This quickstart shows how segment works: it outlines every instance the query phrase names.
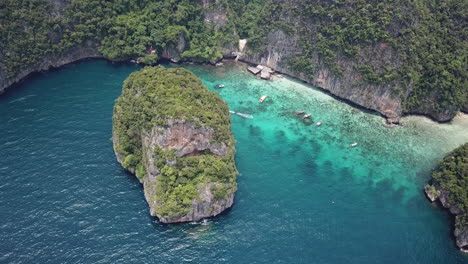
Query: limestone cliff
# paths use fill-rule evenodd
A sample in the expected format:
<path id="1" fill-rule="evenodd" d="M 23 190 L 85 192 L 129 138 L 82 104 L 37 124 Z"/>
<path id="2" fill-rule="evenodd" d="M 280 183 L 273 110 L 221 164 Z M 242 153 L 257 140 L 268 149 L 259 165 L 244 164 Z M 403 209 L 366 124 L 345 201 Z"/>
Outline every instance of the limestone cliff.
<path id="1" fill-rule="evenodd" d="M 249 63 L 264 65 L 278 71 L 300 79 L 360 106 L 379 112 L 391 122 L 397 122 L 403 114 L 420 114 L 428 116 L 438 121 L 450 121 L 459 110 L 466 111 L 467 107 L 461 102 L 468 102 L 468 89 L 461 84 L 463 77 L 449 85 L 448 76 L 465 76 L 466 70 L 457 66 L 452 68 L 442 60 L 453 57 L 463 59 L 458 53 L 463 52 L 464 39 L 457 40 L 458 35 L 421 34 L 436 24 L 438 19 L 445 21 L 442 17 L 452 17 L 452 22 L 441 27 L 457 28 L 460 23 L 457 13 L 460 8 L 455 5 L 451 6 L 446 13 L 439 13 L 438 9 L 429 3 L 415 7 L 410 3 L 404 1 L 385 4 L 378 1 L 364 1 L 357 3 L 350 1 L 304 1 L 300 0 L 282 1 L 272 0 L 255 12 L 249 13 L 256 5 L 250 5 L 242 9 L 248 14 L 238 27 L 241 35 L 254 36 L 254 44 L 250 46 L 250 39 L 246 36 L 248 43 L 244 50 L 232 50 L 239 59 Z M 224 6 L 217 0 L 204 0 L 204 7 L 208 10 L 206 22 L 219 27 L 229 23 L 229 19 L 237 21 L 229 6 Z M 442 53 L 447 52 L 439 59 L 433 60 L 433 51 L 425 51 L 421 43 L 436 41 L 451 43 Z M 421 23 L 427 13 L 433 21 L 429 24 Z M 386 15 L 390 19 L 381 27 L 376 26 Z M 413 39 L 404 35 L 409 33 L 418 37 Z M 301 59 L 295 68 L 293 63 L 295 59 Z M 373 29 L 361 30 L 372 24 Z M 259 41 L 258 36 L 267 36 Z M 365 27 L 359 23 L 368 23 Z M 441 80 L 448 80 L 443 85 Z M 407 11 L 417 9 L 414 13 Z M 452 56 L 451 49 L 456 50 Z M 252 26 L 257 21 L 257 27 Z M 378 34 L 370 36 L 380 30 Z M 356 22 L 347 22 L 356 19 Z"/>
<path id="2" fill-rule="evenodd" d="M 412 81 L 395 78 L 394 74 L 398 71 L 401 76 L 402 65 L 408 55 L 402 54 L 401 47 L 407 46 L 407 42 L 400 43 L 400 50 L 389 41 L 385 42 L 371 36 L 365 36 L 354 42 L 367 44 L 354 47 L 353 56 L 346 56 L 339 52 L 331 60 L 314 48 L 320 43 L 316 40 L 326 34 L 318 30 L 319 24 L 338 23 L 333 30 L 338 32 L 346 26 L 346 20 L 353 18 L 341 16 L 348 11 L 358 11 L 365 14 L 371 13 L 371 20 L 365 25 L 373 29 L 357 31 L 363 33 L 375 32 L 374 22 L 388 23 L 386 31 L 380 34 L 393 36 L 409 35 L 419 32 L 415 22 L 416 28 L 405 27 L 405 16 L 411 16 L 411 5 L 407 6 L 404 1 L 394 5 L 397 9 L 392 9 L 387 6 L 384 13 L 380 14 L 381 9 L 374 7 L 375 1 L 367 1 L 367 7 L 353 10 L 362 4 L 339 3 L 340 8 L 332 10 L 328 7 L 335 5 L 326 1 L 306 2 L 298 0 L 284 1 L 269 1 L 270 17 L 253 13 L 245 19 L 239 11 L 254 12 L 255 4 L 250 5 L 243 10 L 236 1 L 201 0 L 190 4 L 194 7 L 203 8 L 201 24 L 206 24 L 209 28 L 222 33 L 215 37 L 201 34 L 195 42 L 184 30 L 169 34 L 151 30 L 150 25 L 143 24 L 134 28 L 129 26 L 128 32 L 123 32 L 106 42 L 108 31 L 106 26 L 99 32 L 95 32 L 94 38 L 79 40 L 74 47 L 55 54 L 47 53 L 36 63 L 22 67 L 19 72 L 11 77 L 4 71 L 0 70 L 0 93 L 32 72 L 45 70 L 51 67 L 57 67 L 84 58 L 103 56 L 97 51 L 106 43 L 119 42 L 115 49 L 107 47 L 107 52 L 116 52 L 107 58 L 118 60 L 135 59 L 142 55 L 132 49 L 137 45 L 139 52 L 152 50 L 154 42 L 166 38 L 171 40 L 156 48 L 158 55 L 162 58 L 178 61 L 182 58 L 181 54 L 198 45 L 198 49 L 188 57 L 195 61 L 214 61 L 203 56 L 197 59 L 198 53 L 221 54 L 225 57 L 236 57 L 248 63 L 265 65 L 275 70 L 298 78 L 355 104 L 378 112 L 396 123 L 403 114 L 423 114 L 439 121 L 448 121 L 454 117 L 458 110 L 467 111 L 468 90 L 455 91 L 448 89 L 429 93 L 420 90 L 415 98 L 410 96 L 417 88 Z M 427 90 L 437 90 L 439 81 L 452 88 L 446 77 L 464 75 L 433 62 L 426 65 L 435 65 L 439 75 L 434 74 L 429 70 L 409 74 L 418 80 L 423 74 L 436 76 L 424 84 L 434 87 Z M 58 44 L 64 38 L 63 33 L 70 32 L 66 39 L 76 40 L 73 32 L 76 21 L 66 19 L 62 22 L 69 25 L 52 24 L 48 27 L 38 26 L 50 30 L 50 44 Z M 46 0 L 54 6 L 49 10 L 51 15 L 44 18 L 52 21 L 62 19 L 75 10 L 67 10 L 71 2 L 63 0 Z M 291 61 L 302 56 L 312 68 L 306 73 L 291 66 Z M 132 34 L 138 27 L 139 41 L 123 49 L 129 53 L 121 54 L 120 45 L 131 43 L 121 38 Z M 369 67 L 368 75 L 377 74 L 393 81 L 368 81 L 363 66 Z M 34 45 L 24 43 L 24 47 L 16 51 L 13 64 L 17 66 L 16 59 L 27 61 L 28 54 L 22 56 L 20 51 Z M 117 8 L 106 15 L 116 15 L 126 17 L 125 8 L 117 7 L 120 3 L 114 3 L 111 7 Z M 239 46 L 239 38 L 243 36 L 241 31 L 248 31 L 252 37 L 247 39 L 247 45 L 241 50 Z M 75 5 L 81 15 L 93 22 L 87 15 L 87 4 Z M 389 12 L 395 12 L 399 16 L 391 21 L 378 21 Z M 453 62 L 444 66 L 462 67 L 454 58 L 464 58 L 458 55 L 447 59 Z M 76 34 L 79 38 L 88 33 L 87 25 L 80 25 L 81 30 L 85 30 Z M 20 24 L 15 27 L 26 28 L 18 37 L 35 32 Z M 262 25 L 255 26 L 249 25 L 255 17 L 260 17 Z M 465 21 L 455 14 L 448 14 L 453 16 L 454 25 Z M 2 65 L 2 60 L 8 52 L 0 49 L 0 69 Z M 422 6 L 422 10 L 434 12 L 430 6 Z M 99 23 L 99 26 L 120 22 L 116 21 Z M 261 49 L 250 43 L 261 42 Z M 336 14 L 341 17 L 338 22 L 333 18 Z M 126 27 L 115 27 L 112 32 L 119 30 Z M 41 36 L 29 36 L 30 40 Z M 408 107 L 409 101 L 416 105 Z M 339 70 L 334 69 L 331 65 L 335 65 Z M 138 11 L 147 9 L 138 7 Z M 448 102 L 457 101 L 457 105 Z M 324 49 L 331 52 L 331 47 Z M 457 10 L 456 5 L 450 9 Z M 422 64 L 416 68 L 424 68 Z M 422 47 L 416 50 L 426 49 Z"/>
<path id="3" fill-rule="evenodd" d="M 267 34 L 267 43 L 265 51 L 260 53 L 249 51 L 248 47 L 238 58 L 249 63 L 265 65 L 277 71 L 297 78 L 307 82 L 315 86 L 326 90 L 332 94 L 365 108 L 377 111 L 386 117 L 393 120 L 397 120 L 403 115 L 401 98 L 393 93 L 390 85 L 381 84 L 383 85 L 370 84 L 361 82 L 361 74 L 354 69 L 361 62 L 376 54 L 381 58 L 381 63 L 390 62 L 395 56 L 392 51 L 384 46 L 380 45 L 361 52 L 359 60 L 351 60 L 341 56 L 338 60 L 338 64 L 344 69 L 343 75 L 338 75 L 320 61 L 322 60 L 315 54 L 312 60 L 315 66 L 315 71 L 312 78 L 302 73 L 294 72 L 290 68 L 287 62 L 302 50 L 300 45 L 298 36 L 292 36 L 287 34 L 280 30 L 276 30 Z M 443 121 L 453 117 L 441 118 L 436 117 L 434 118 Z"/>
<path id="4" fill-rule="evenodd" d="M 7 74 L 0 70 L 0 94 L 4 92 L 10 86 L 20 81 L 31 73 L 36 72 L 49 70 L 49 69 L 58 67 L 87 58 L 100 58 L 104 57 L 98 52 L 98 46 L 95 42 L 87 41 L 80 45 L 73 47 L 62 53 L 58 54 L 48 54 L 37 63 L 33 65 L 25 66 L 17 75 L 12 78 L 7 78 Z"/>
<path id="5" fill-rule="evenodd" d="M 150 208 L 151 215 L 158 217 L 161 222 L 168 223 L 194 221 L 217 215 L 232 206 L 236 187 L 236 171 L 234 163 L 234 141 L 230 129 L 230 122 L 227 104 L 216 94 L 208 91 L 192 73 L 182 69 L 165 69 L 161 67 L 148 67 L 139 72 L 132 74 L 125 82 L 121 97 L 116 101 L 113 120 L 113 142 L 117 160 L 143 183 L 145 196 Z"/>
<path id="6" fill-rule="evenodd" d="M 468 252 L 468 165 L 468 142 L 448 154 L 440 163 L 432 175 L 431 185 L 426 185 L 424 189 L 427 196 L 431 202 L 440 201 L 443 207 L 449 210 L 449 212 L 455 216 L 455 223 L 454 234 L 456 238 L 456 244 L 463 252 Z"/>
<path id="7" fill-rule="evenodd" d="M 456 239 L 456 243 L 460 250 L 468 253 L 468 228 L 464 227 L 462 223 L 462 215 L 464 214 L 456 205 L 449 203 L 449 198 L 450 192 L 446 190 L 443 190 L 439 184 L 432 185 L 425 185 L 425 191 L 426 195 L 431 202 L 440 201 L 440 204 L 445 208 L 452 214 L 455 216 L 455 224 L 454 235 Z"/>

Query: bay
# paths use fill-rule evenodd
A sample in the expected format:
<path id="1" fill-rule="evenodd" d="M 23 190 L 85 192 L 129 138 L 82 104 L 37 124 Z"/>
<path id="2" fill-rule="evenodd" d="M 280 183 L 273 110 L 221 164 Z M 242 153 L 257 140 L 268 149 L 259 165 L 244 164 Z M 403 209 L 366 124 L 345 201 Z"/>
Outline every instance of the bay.
<path id="1" fill-rule="evenodd" d="M 266 82 L 249 75 L 242 64 L 226 63 L 223 67 L 184 65 L 199 77 L 209 89 L 219 93 L 232 110 L 253 115 L 253 120 L 232 115 L 232 128 L 237 144 L 236 164 L 240 173 L 238 177 L 239 189 L 232 209 L 206 222 L 166 225 L 149 216 L 141 185 L 116 162 L 110 141 L 113 103 L 120 93 L 123 80 L 140 67 L 130 64 L 113 64 L 98 59 L 70 65 L 47 73 L 35 75 L 0 97 L 0 263 L 326 263 L 468 263 L 468 257 L 457 250 L 452 235 L 452 218 L 440 208 L 435 208 L 423 197 L 422 188 L 429 178 L 431 170 L 447 152 L 468 141 L 468 117 L 462 114 L 449 124 L 438 124 L 423 117 L 412 116 L 404 118 L 405 126 L 389 128 L 382 125 L 383 119 L 377 115 L 357 109 L 314 88 L 287 78 Z M 298 109 L 312 114 L 313 124 L 306 124 L 294 114 Z M 269 96 L 262 105 L 257 102 L 264 93 Z M 347 148 L 353 141 L 360 144 L 354 148 Z M 224 84 L 224 88 L 216 89 L 218 84 Z M 314 126 L 321 119 L 322 126 Z"/>

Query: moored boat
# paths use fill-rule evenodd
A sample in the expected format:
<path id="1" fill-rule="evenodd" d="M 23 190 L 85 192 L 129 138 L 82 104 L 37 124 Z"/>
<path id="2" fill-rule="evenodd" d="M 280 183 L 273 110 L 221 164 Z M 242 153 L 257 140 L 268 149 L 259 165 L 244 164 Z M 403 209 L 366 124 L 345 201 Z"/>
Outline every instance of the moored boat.
<path id="1" fill-rule="evenodd" d="M 303 116 L 303 119 L 306 119 L 311 117 L 311 114 L 307 114 Z"/>
<path id="2" fill-rule="evenodd" d="M 347 147 L 349 148 L 353 148 L 357 146 L 358 144 L 358 142 L 356 142 L 352 143 L 352 144 Z"/>
<path id="3" fill-rule="evenodd" d="M 301 111 L 296 111 L 296 115 L 301 115 L 305 113 L 305 111 L 303 110 L 299 110 Z"/>
<path id="4" fill-rule="evenodd" d="M 317 122 L 316 127 L 319 127 L 322 123 L 321 119 L 320 121 Z"/>
<path id="5" fill-rule="evenodd" d="M 259 103 L 263 103 L 266 98 L 268 97 L 268 95 L 264 95 L 259 99 Z"/>

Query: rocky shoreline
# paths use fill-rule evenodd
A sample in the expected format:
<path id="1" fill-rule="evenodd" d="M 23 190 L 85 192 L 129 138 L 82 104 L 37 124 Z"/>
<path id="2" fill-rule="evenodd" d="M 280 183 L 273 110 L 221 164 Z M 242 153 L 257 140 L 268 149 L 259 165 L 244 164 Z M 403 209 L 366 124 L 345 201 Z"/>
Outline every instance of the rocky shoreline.
<path id="1" fill-rule="evenodd" d="M 249 68 L 256 68 L 249 65 L 259 65 L 265 67 L 264 75 L 259 77 L 266 80 L 270 79 L 273 75 L 273 73 L 285 75 L 296 79 L 319 88 L 340 100 L 359 108 L 377 112 L 381 115 L 386 118 L 385 125 L 390 126 L 401 125 L 400 120 L 403 116 L 418 115 L 424 116 L 436 122 L 443 123 L 450 122 L 456 115 L 444 117 L 440 118 L 427 113 L 412 112 L 395 114 L 394 112 L 382 111 L 375 107 L 371 107 L 360 103 L 359 97 L 355 98 L 351 98 L 343 97 L 339 94 L 334 93 L 334 91 L 317 85 L 312 81 L 288 70 L 282 69 L 272 68 L 258 64 L 254 61 L 250 61 L 246 58 L 238 55 L 238 51 L 224 54 L 222 60 L 227 60 L 231 61 L 235 59 L 239 62 L 246 64 L 246 69 L 250 71 Z M 0 95 L 6 92 L 13 85 L 19 83 L 34 73 L 43 72 L 87 59 L 107 59 L 98 51 L 98 47 L 95 43 L 87 42 L 84 46 L 74 47 L 68 54 L 49 56 L 45 58 L 37 65 L 27 67 L 19 74 L 15 78 L 7 79 L 0 73 Z M 186 63 L 189 61 L 178 61 L 174 58 L 180 53 L 172 49 L 164 52 L 162 58 L 178 64 L 182 63 Z M 461 111 L 468 114 L 468 105 Z M 125 62 L 135 60 L 130 58 L 120 62 Z M 261 69 L 256 73 L 262 73 Z M 215 65 L 217 62 L 209 63 Z"/>
<path id="2" fill-rule="evenodd" d="M 456 244 L 462 252 L 468 253 L 468 230 L 461 228 L 456 228 L 461 225 L 459 224 L 460 220 L 459 216 L 463 213 L 456 205 L 451 205 L 448 201 L 450 192 L 444 190 L 437 184 L 429 185 L 425 185 L 424 190 L 427 198 L 433 203 L 439 202 L 444 208 L 448 210 L 451 214 L 455 216 L 455 228 L 454 233 Z"/>
<path id="3" fill-rule="evenodd" d="M 20 73 L 13 78 L 6 78 L 6 74 L 0 70 L 0 94 L 4 93 L 9 87 L 15 84 L 20 82 L 31 74 L 38 72 L 48 71 L 53 68 L 58 68 L 65 65 L 77 62 L 84 59 L 95 58 L 105 58 L 98 50 L 98 44 L 89 41 L 79 46 L 74 47 L 65 52 L 58 54 L 50 54 L 46 56 L 37 64 L 25 67 Z"/>
<path id="4" fill-rule="evenodd" d="M 158 65 L 158 67 L 147 67 L 130 75 L 124 83 L 122 94 L 115 102 L 113 120 L 113 145 L 117 160 L 122 166 L 136 176 L 143 185 L 145 197 L 150 209 L 150 214 L 157 217 L 162 223 L 172 223 L 196 221 L 217 215 L 233 205 L 236 188 L 236 180 L 237 171 L 234 163 L 235 143 L 232 133 L 228 105 L 215 93 L 209 91 L 193 73 L 181 68 L 167 69 Z"/>

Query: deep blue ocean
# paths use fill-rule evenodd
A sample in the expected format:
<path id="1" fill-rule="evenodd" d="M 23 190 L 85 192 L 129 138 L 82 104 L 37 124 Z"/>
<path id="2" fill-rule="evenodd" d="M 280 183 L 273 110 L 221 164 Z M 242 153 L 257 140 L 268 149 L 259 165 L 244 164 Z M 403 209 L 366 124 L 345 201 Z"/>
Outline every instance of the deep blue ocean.
<path id="1" fill-rule="evenodd" d="M 422 187 L 429 178 L 431 170 L 444 154 L 468 140 L 468 116 L 461 115 L 449 124 L 437 124 L 423 117 L 406 117 L 404 127 L 386 128 L 381 117 L 354 108 L 314 88 L 286 78 L 263 82 L 248 74 L 242 65 L 227 62 L 224 67 L 202 66 L 184 66 L 196 73 L 211 90 L 218 92 L 233 110 L 254 115 L 253 120 L 232 115 L 232 129 L 236 139 L 236 164 L 239 171 L 235 203 L 230 210 L 206 222 L 165 225 L 150 216 L 140 183 L 116 162 L 110 139 L 114 100 L 120 95 L 123 79 L 140 67 L 130 64 L 112 64 L 106 61 L 94 60 L 66 66 L 58 70 L 36 75 L 17 85 L 0 97 L 0 263 L 400 263 L 468 263 L 468 255 L 458 251 L 452 236 L 453 219 L 444 211 L 430 204 L 422 194 Z M 313 125 L 305 124 L 293 115 L 299 109 L 312 114 Z M 258 104 L 258 98 L 264 94 L 270 95 L 263 104 Z M 359 146 L 350 150 L 346 147 L 357 140 Z M 224 89 L 214 89 L 217 84 L 225 84 Z M 324 123 L 319 128 L 314 125 L 319 120 Z"/>

